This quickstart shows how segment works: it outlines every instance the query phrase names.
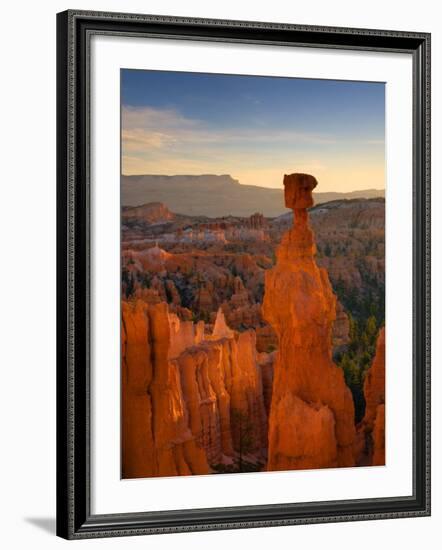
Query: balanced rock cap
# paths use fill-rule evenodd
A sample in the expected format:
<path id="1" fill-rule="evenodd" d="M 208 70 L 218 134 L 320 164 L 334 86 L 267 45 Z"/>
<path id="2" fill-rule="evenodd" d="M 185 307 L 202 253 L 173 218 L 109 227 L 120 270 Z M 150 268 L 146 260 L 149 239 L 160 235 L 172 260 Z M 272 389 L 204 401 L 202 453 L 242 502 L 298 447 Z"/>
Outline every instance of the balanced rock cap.
<path id="1" fill-rule="evenodd" d="M 284 181 L 283 179 L 284 186 L 285 206 L 293 210 L 304 209 L 312 207 L 314 203 L 312 195 L 312 191 L 316 187 L 318 183 L 315 177 L 309 174 L 297 173 L 288 175 L 284 175 Z"/>

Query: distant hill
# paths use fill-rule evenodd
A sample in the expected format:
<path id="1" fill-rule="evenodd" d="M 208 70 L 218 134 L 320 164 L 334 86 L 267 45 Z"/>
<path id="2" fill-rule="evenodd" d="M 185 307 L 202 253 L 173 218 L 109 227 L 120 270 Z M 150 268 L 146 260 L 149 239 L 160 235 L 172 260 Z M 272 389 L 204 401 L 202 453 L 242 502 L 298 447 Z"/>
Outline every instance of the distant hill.
<path id="1" fill-rule="evenodd" d="M 131 207 L 127 206 L 123 206 L 122 213 L 122 217 L 123 221 L 131 221 L 129 220 L 143 221 L 149 224 L 167 221 L 174 219 L 174 215 L 162 202 L 153 202 L 137 206 Z"/>
<path id="2" fill-rule="evenodd" d="M 218 217 L 230 215 L 237 216 L 248 216 L 258 211 L 269 217 L 276 217 L 288 211 L 284 206 L 283 190 L 249 185 L 243 185 L 229 175 L 209 175 L 178 175 L 174 176 L 156 175 L 146 175 L 122 176 L 122 206 L 139 206 L 147 203 L 158 202 L 163 203 L 173 212 L 189 215 L 204 215 L 210 217 Z M 384 190 L 369 189 L 347 193 L 332 192 L 314 193 L 315 204 L 344 199 L 384 197 Z"/>

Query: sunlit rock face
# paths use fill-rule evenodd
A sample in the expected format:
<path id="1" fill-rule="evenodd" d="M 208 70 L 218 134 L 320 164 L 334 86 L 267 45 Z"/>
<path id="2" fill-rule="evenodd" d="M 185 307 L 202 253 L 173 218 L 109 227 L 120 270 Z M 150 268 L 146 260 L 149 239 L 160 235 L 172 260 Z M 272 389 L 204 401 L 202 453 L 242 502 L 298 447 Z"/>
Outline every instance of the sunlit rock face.
<path id="1" fill-rule="evenodd" d="M 218 309 L 212 333 L 212 339 L 216 340 L 223 338 L 231 338 L 234 336 L 234 332 L 230 329 L 226 322 L 224 314 L 222 309 Z"/>
<path id="2" fill-rule="evenodd" d="M 366 403 L 365 415 L 358 428 L 359 454 L 359 464 L 385 465 L 385 326 L 379 333 L 376 345 L 376 353 L 371 366 L 366 375 L 364 383 L 364 395 Z"/>
<path id="3" fill-rule="evenodd" d="M 210 473 L 205 452 L 198 444 L 195 436 L 189 428 L 189 414 L 184 401 L 180 375 L 177 365 L 169 359 L 171 340 L 170 327 L 166 303 L 150 304 L 139 300 L 134 303 L 123 302 L 122 307 L 122 439 L 122 477 L 127 478 Z"/>
<path id="4" fill-rule="evenodd" d="M 203 474 L 210 473 L 215 465 L 232 462 L 238 453 L 246 450 L 249 458 L 264 463 L 267 444 L 267 415 L 265 406 L 261 371 L 256 350 L 256 335 L 252 329 L 239 334 L 229 328 L 220 309 L 212 334 L 206 335 L 203 322 L 183 321 L 169 311 L 166 302 L 149 303 L 139 299 L 122 302 L 122 396 L 123 478 Z"/>
<path id="5" fill-rule="evenodd" d="M 354 407 L 351 393 L 345 383 L 343 373 L 332 361 L 332 327 L 336 317 L 336 298 L 332 290 L 326 271 L 318 267 L 314 258 L 316 250 L 312 231 L 309 225 L 307 209 L 313 205 L 312 191 L 317 185 L 315 177 L 305 174 L 294 174 L 284 177 L 285 205 L 294 211 L 294 226 L 284 234 L 276 253 L 276 265 L 265 273 L 265 291 L 263 305 L 263 315 L 278 336 L 278 351 L 275 357 L 273 387 L 269 419 L 268 450 L 267 470 L 283 470 L 351 466 L 355 465 L 354 450 L 355 435 L 354 420 Z"/>

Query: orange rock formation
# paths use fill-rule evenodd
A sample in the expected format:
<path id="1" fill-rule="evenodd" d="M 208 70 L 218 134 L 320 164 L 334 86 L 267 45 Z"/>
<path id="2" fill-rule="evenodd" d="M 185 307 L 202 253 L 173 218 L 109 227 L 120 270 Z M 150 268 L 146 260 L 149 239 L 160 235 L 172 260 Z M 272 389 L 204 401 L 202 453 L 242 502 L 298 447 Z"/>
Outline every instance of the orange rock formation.
<path id="1" fill-rule="evenodd" d="M 261 456 L 266 445 L 267 433 L 267 417 L 264 402 L 261 373 L 258 363 L 255 332 L 251 330 L 239 334 L 229 329 L 221 311 L 212 336 L 204 336 L 204 322 L 181 321 L 175 314 L 169 312 L 166 302 L 149 303 L 139 299 L 122 303 L 122 433 L 123 437 L 122 472 L 124 478 L 201 474 L 208 474 L 213 466 L 232 459 L 241 448 L 241 428 L 234 419 L 240 415 L 249 425 L 248 452 Z"/>
<path id="2" fill-rule="evenodd" d="M 168 320 L 167 304 L 161 303 L 148 305 L 140 300 L 132 304 L 123 301 L 122 308 L 122 434 L 123 438 L 122 467 L 123 478 L 182 475 L 196 473 L 202 474 L 210 472 L 204 450 L 197 443 L 194 435 L 189 428 L 188 412 L 184 404 L 180 376 L 176 365 L 169 360 L 170 336 L 170 328 Z"/>
<path id="3" fill-rule="evenodd" d="M 274 365 L 274 376 L 268 435 L 268 470 L 281 470 L 319 468 L 354 465 L 354 407 L 351 393 L 345 383 L 343 373 L 332 361 L 332 326 L 336 316 L 336 298 L 332 290 L 326 270 L 318 268 L 314 258 L 316 250 L 312 232 L 309 225 L 307 209 L 313 205 L 312 191 L 318 183 L 314 177 L 304 174 L 284 175 L 285 200 L 286 206 L 294 210 L 294 225 L 283 237 L 277 252 L 276 266 L 266 272 L 263 316 L 272 326 L 278 336 L 279 346 Z"/>
<path id="4" fill-rule="evenodd" d="M 161 202 L 153 202 L 134 207 L 124 207 L 122 211 L 122 216 L 123 222 L 130 220 L 143 221 L 150 224 L 174 219 L 175 215 Z"/>
<path id="5" fill-rule="evenodd" d="M 364 417 L 358 428 L 358 432 L 362 435 L 362 443 L 361 447 L 362 459 L 369 464 L 376 465 L 385 465 L 385 328 L 382 328 L 377 339 L 376 349 L 376 353 L 372 364 L 366 375 L 364 383 L 364 393 L 366 404 L 366 408 Z"/>

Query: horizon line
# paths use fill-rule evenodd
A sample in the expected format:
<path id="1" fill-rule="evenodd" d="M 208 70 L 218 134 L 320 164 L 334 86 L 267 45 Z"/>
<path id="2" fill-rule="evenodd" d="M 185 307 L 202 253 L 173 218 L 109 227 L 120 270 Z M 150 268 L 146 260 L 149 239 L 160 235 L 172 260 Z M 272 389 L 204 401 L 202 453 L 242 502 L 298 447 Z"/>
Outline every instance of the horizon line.
<path id="1" fill-rule="evenodd" d="M 255 187 L 273 190 L 283 189 L 283 185 L 280 187 L 270 187 L 262 185 L 251 184 L 247 184 L 241 183 L 239 179 L 235 178 L 230 174 L 227 173 L 223 174 L 208 173 L 198 174 L 153 174 L 149 173 L 129 174 L 120 173 L 120 177 L 137 177 L 144 176 L 165 177 L 169 178 L 176 177 L 197 177 L 210 176 L 221 177 L 226 176 L 237 182 L 240 186 Z M 369 191 L 385 191 L 386 190 L 385 186 L 380 188 L 376 187 L 369 187 L 362 189 L 356 189 L 348 191 L 314 191 L 314 193 L 347 193 Z"/>

